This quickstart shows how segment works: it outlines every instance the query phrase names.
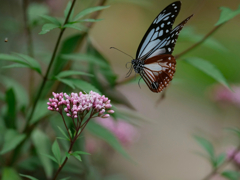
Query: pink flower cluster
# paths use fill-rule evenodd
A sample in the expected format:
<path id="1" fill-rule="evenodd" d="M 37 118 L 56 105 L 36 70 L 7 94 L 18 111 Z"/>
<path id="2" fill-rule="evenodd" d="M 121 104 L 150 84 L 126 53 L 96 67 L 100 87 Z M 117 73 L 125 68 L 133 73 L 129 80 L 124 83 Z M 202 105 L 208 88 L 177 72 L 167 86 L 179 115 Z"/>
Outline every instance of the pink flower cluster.
<path id="1" fill-rule="evenodd" d="M 237 150 L 234 148 L 229 148 L 227 151 L 227 155 L 228 159 L 234 158 L 232 159 L 234 160 L 236 164 L 240 165 L 240 152 L 234 152 Z M 234 155 L 235 153 L 235 157 Z"/>
<path id="2" fill-rule="evenodd" d="M 227 87 L 221 86 L 219 86 L 219 85 L 214 88 L 213 96 L 213 100 L 217 102 L 225 102 L 230 103 L 238 107 L 240 107 L 240 86 L 232 86 L 233 92 L 226 88 Z"/>
<path id="3" fill-rule="evenodd" d="M 69 95 L 65 93 L 52 93 L 54 97 L 53 98 L 49 98 L 49 102 L 47 103 L 48 107 L 49 110 L 53 111 L 57 111 L 61 113 L 64 107 L 64 111 L 68 114 L 66 115 L 73 118 L 78 118 L 80 114 L 87 113 L 88 113 L 90 110 L 92 114 L 94 114 L 98 113 L 98 116 L 103 118 L 107 118 L 111 115 L 105 113 L 106 109 L 110 109 L 112 106 L 109 99 L 103 95 L 103 96 L 95 92 L 91 91 L 90 92 L 89 94 L 83 94 L 82 92 L 76 93 L 71 93 L 71 95 Z M 108 110 L 107 113 L 114 113 L 114 111 L 112 110 Z"/>

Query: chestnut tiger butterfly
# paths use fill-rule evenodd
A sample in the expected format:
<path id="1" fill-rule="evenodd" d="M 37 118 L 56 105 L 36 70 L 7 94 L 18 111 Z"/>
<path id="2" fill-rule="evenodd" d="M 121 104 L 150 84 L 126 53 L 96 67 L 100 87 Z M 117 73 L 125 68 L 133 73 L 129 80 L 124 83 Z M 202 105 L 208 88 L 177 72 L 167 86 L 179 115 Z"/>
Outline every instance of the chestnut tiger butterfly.
<path id="1" fill-rule="evenodd" d="M 176 1 L 166 7 L 154 20 L 145 34 L 137 50 L 136 59 L 131 60 L 131 67 L 128 73 L 127 78 L 131 73 L 134 68 L 135 73 L 139 73 L 141 77 L 139 80 L 143 79 L 151 91 L 158 93 L 168 86 L 169 83 L 172 79 L 175 72 L 176 61 L 173 55 L 171 55 L 174 49 L 179 33 L 187 22 L 193 15 L 190 16 L 183 21 L 172 30 L 172 26 L 180 10 L 181 5 L 181 1 Z"/>

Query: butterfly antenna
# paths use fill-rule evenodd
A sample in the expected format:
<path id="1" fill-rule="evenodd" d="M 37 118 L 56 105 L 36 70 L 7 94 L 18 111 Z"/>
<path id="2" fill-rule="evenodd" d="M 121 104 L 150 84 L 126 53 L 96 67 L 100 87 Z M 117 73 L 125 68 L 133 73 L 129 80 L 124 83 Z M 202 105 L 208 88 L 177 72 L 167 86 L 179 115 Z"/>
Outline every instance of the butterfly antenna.
<path id="1" fill-rule="evenodd" d="M 141 78 L 142 79 L 141 76 L 138 82 L 139 87 L 141 90 L 140 83 Z"/>
<path id="2" fill-rule="evenodd" d="M 133 57 L 126 53 L 114 47 L 110 47 L 110 49 L 114 49 L 119 51 L 132 58 L 133 60 L 134 58 Z"/>
<path id="3" fill-rule="evenodd" d="M 128 73 L 127 73 L 125 78 L 129 77 L 131 74 L 133 69 L 132 65 L 131 68 Z"/>

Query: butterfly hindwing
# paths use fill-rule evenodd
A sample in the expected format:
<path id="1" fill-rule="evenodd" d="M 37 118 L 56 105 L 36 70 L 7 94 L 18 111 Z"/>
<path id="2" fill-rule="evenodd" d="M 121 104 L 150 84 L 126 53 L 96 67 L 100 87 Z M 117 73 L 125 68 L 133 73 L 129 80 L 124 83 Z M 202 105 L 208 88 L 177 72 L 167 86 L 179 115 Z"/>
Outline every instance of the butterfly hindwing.
<path id="1" fill-rule="evenodd" d="M 165 55 L 160 55 L 150 58 L 145 61 L 143 70 L 139 73 L 151 91 L 156 92 L 156 93 L 161 92 L 164 88 L 168 86 L 169 83 L 172 79 L 175 72 L 176 61 L 174 57 L 172 55 L 168 54 L 163 54 Z"/>
<path id="2" fill-rule="evenodd" d="M 165 39 L 171 32 L 172 30 L 172 26 L 174 22 L 176 17 L 180 11 L 181 3 L 180 1 L 176 1 L 165 8 L 154 20 L 145 34 L 139 46 L 136 54 L 136 58 L 139 59 L 144 59 L 151 51 L 156 50 L 156 46 L 162 44 Z"/>

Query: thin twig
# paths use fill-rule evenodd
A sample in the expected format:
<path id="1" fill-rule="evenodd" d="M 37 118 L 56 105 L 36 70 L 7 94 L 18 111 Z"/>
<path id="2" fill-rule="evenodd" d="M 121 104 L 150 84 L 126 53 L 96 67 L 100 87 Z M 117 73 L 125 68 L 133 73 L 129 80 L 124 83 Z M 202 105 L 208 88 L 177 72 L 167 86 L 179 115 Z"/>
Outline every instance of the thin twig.
<path id="1" fill-rule="evenodd" d="M 70 142 L 72 142 L 72 138 L 68 130 L 68 127 L 67 126 L 63 115 L 61 111 L 60 115 L 61 114 L 63 121 L 69 136 L 70 140 Z"/>
<path id="2" fill-rule="evenodd" d="M 30 120 L 31 120 L 36 109 L 36 106 L 40 98 L 46 83 L 48 78 L 49 73 L 53 63 L 56 56 L 57 51 L 63 34 L 65 30 L 65 28 L 62 28 L 59 35 L 55 46 L 54 51 L 52 55 L 50 63 L 48 67 L 45 75 L 43 79 L 42 83 L 38 92 L 32 108 L 28 119 L 27 120 L 25 127 L 23 131 L 24 134 L 27 134 L 26 138 L 18 145 L 13 154 L 13 157 L 10 163 L 13 164 L 18 155 L 18 153 L 25 142 L 30 136 L 34 128 L 37 124 L 38 123 L 34 123 L 34 124 L 30 126 Z M 76 1 L 77 0 L 73 0 L 73 2 L 67 16 L 63 25 L 64 26 L 68 21 L 71 13 L 73 9 L 74 5 Z"/>
<path id="3" fill-rule="evenodd" d="M 207 176 L 206 174 L 206 177 L 201 180 L 208 180 L 218 173 L 220 169 L 221 170 L 222 169 L 234 160 L 234 158 L 240 150 L 240 146 L 238 146 L 238 147 L 234 152 L 232 156 L 217 168 L 213 169 Z"/>

